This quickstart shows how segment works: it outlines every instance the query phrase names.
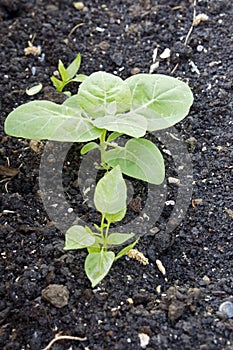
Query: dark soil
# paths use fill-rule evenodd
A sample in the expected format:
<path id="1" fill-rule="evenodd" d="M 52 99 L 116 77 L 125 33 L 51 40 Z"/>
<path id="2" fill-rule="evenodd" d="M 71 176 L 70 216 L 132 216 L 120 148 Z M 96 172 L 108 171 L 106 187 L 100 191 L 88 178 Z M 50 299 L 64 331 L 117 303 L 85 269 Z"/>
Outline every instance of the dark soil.
<path id="1" fill-rule="evenodd" d="M 58 334 L 86 338 L 85 341 L 59 340 L 51 347 L 55 350 L 78 349 L 142 349 L 139 334 L 149 335 L 147 349 L 180 349 L 233 350 L 233 318 L 218 314 L 219 307 L 224 301 L 233 299 L 232 169 L 232 107 L 233 56 L 232 33 L 233 10 L 231 0 L 208 0 L 198 1 L 197 14 L 205 13 L 210 18 L 194 27 L 187 45 L 183 44 L 192 22 L 193 1 L 168 0 L 154 1 L 111 0 L 106 2 L 85 0 L 83 10 L 75 9 L 71 0 L 49 1 L 36 0 L 20 1 L 0 0 L 0 49 L 1 79 L 0 83 L 1 101 L 0 132 L 0 245 L 1 249 L 0 272 L 0 348 L 6 350 L 43 349 Z M 34 98 L 26 95 L 25 89 L 41 82 L 45 88 L 35 97 L 59 101 L 64 96 L 55 92 L 49 79 L 57 68 L 58 58 L 68 65 L 80 51 L 82 56 L 81 73 L 89 74 L 98 70 L 105 70 L 125 78 L 136 72 L 134 68 L 148 74 L 152 61 L 153 51 L 158 46 L 159 66 L 155 72 L 174 76 L 188 82 L 193 91 L 195 100 L 189 115 L 176 128 L 189 148 L 193 169 L 193 193 L 187 213 L 178 227 L 170 233 L 165 230 L 169 212 L 164 211 L 152 231 L 141 238 L 137 248 L 149 258 L 149 266 L 140 265 L 136 260 L 123 258 L 117 261 L 108 275 L 96 289 L 92 290 L 83 270 L 86 251 L 64 251 L 64 235 L 50 220 L 44 208 L 40 195 L 38 178 L 41 153 L 36 154 L 29 146 L 29 141 L 5 136 L 3 127 L 6 116 L 15 107 Z M 80 206 L 80 195 L 72 184 L 75 179 L 70 165 L 64 172 L 64 186 L 74 210 L 88 216 L 88 220 L 96 221 L 95 213 L 88 214 L 88 207 Z M 69 291 L 68 305 L 53 305 L 47 299 L 48 291 L 44 288 L 59 284 L 65 303 Z M 140 207 L 146 200 L 146 186 L 140 185 L 137 194 L 137 199 L 129 205 L 128 218 L 139 215 Z M 40 45 L 43 55 L 25 55 L 24 50 L 32 39 L 35 46 Z M 156 259 L 160 259 L 166 269 L 166 277 L 157 269 Z M 171 49 L 171 57 L 165 60 L 159 57 L 166 47 Z M 165 154 L 169 177 L 175 175 L 169 167 L 169 156 Z M 176 200 L 177 190 L 171 190 L 169 200 Z M 72 92 L 77 91 L 77 84 L 69 87 Z M 136 228 L 140 231 L 148 228 L 138 224 Z"/>

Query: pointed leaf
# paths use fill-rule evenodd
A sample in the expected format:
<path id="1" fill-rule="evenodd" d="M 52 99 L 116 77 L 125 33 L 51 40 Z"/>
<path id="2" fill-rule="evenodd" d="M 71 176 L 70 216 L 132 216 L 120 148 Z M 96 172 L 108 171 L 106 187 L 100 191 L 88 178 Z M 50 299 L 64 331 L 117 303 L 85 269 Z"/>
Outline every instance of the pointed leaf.
<path id="1" fill-rule="evenodd" d="M 107 243 L 110 245 L 120 245 L 127 241 L 128 240 L 134 237 L 136 235 L 133 233 L 113 233 L 108 236 Z"/>
<path id="2" fill-rule="evenodd" d="M 125 174 L 132 177 L 157 185 L 162 183 L 164 179 L 165 173 L 164 162 L 163 157 L 158 148 L 150 141 L 143 139 L 131 139 L 126 143 L 124 148 L 110 150 L 105 153 L 105 160 L 109 165 L 113 167 L 120 164 L 121 171 Z"/>
<path id="3" fill-rule="evenodd" d="M 102 213 L 115 214 L 123 210 L 126 206 L 126 198 L 127 192 L 126 185 L 124 180 L 119 166 L 117 166 L 109 172 L 102 177 L 97 184 L 94 195 L 94 202 L 97 210 Z"/>
<path id="4" fill-rule="evenodd" d="M 116 102 L 117 109 L 117 113 L 125 112 L 125 111 L 129 110 L 131 101 L 131 93 L 128 84 L 118 77 L 112 74 L 100 71 L 101 72 L 96 72 L 87 77 L 81 85 L 80 84 L 78 95 L 78 101 L 80 105 L 91 117 L 96 118 L 105 116 L 109 106 L 112 102 Z"/>
<path id="5" fill-rule="evenodd" d="M 127 254 L 130 250 L 134 248 L 134 246 L 138 243 L 139 239 L 139 238 L 136 240 L 131 244 L 125 247 L 121 250 L 118 253 L 115 258 L 115 261 L 122 257 L 122 256 L 127 255 Z"/>
<path id="6" fill-rule="evenodd" d="M 63 82 L 67 82 L 69 79 L 68 73 L 67 72 L 62 61 L 60 59 L 58 65 L 58 70 L 59 72 Z"/>
<path id="7" fill-rule="evenodd" d="M 60 80 L 54 76 L 52 76 L 51 79 L 52 82 L 58 92 L 62 92 L 63 89 L 65 85 L 63 82 L 63 81 Z"/>
<path id="8" fill-rule="evenodd" d="M 5 132 L 9 135 L 31 139 L 40 140 L 44 139 L 68 142 L 83 142 L 95 139 L 101 135 L 101 130 L 93 126 L 91 122 L 87 119 L 82 117 L 81 112 L 63 105 L 58 105 L 49 101 L 33 101 L 18 107 L 8 115 L 5 124 Z"/>
<path id="9" fill-rule="evenodd" d="M 122 114 L 118 114 L 114 116 L 110 116 L 108 115 L 97 119 L 92 123 L 97 127 L 106 129 L 110 131 L 115 131 L 119 133 L 123 133 L 130 136 L 135 137 L 141 137 L 145 135 L 147 128 L 147 120 L 143 116 L 135 114 L 134 112 L 127 112 L 129 113 Z"/>
<path id="10" fill-rule="evenodd" d="M 130 87 L 132 94 L 132 110 L 136 113 L 144 116 L 148 122 L 148 130 L 151 131 L 167 128 L 182 120 L 188 113 L 193 101 L 193 96 L 191 91 L 187 84 L 172 77 L 164 75 L 158 74 L 153 75 L 149 74 L 138 74 L 127 79 L 126 82 Z"/>
<path id="11" fill-rule="evenodd" d="M 94 149 L 99 148 L 99 144 L 98 144 L 94 142 L 90 142 L 86 144 L 82 147 L 81 152 L 80 150 L 81 155 L 83 155 L 89 152 Z"/>
<path id="12" fill-rule="evenodd" d="M 80 249 L 88 247 L 94 244 L 95 242 L 95 237 L 92 235 L 90 233 L 85 227 L 78 225 L 74 225 L 67 230 L 66 235 L 66 240 L 64 249 L 66 250 L 75 249 Z"/>
<path id="13" fill-rule="evenodd" d="M 114 132 L 110 134 L 107 139 L 107 142 L 109 142 L 113 141 L 122 135 L 123 135 L 123 133 L 115 132 Z"/>
<path id="14" fill-rule="evenodd" d="M 77 75 L 70 81 L 75 82 L 76 82 L 80 83 L 84 81 L 87 77 L 87 75 L 83 74 L 79 74 Z"/>
<path id="15" fill-rule="evenodd" d="M 80 52 L 77 56 L 71 63 L 67 68 L 66 70 L 67 74 L 67 81 L 72 79 L 77 73 L 80 67 L 81 61 L 81 57 Z"/>
<path id="16" fill-rule="evenodd" d="M 91 282 L 93 288 L 107 275 L 114 261 L 115 255 L 113 252 L 106 252 L 102 250 L 100 253 L 91 253 L 87 255 L 85 262 L 85 269 L 87 276 Z"/>

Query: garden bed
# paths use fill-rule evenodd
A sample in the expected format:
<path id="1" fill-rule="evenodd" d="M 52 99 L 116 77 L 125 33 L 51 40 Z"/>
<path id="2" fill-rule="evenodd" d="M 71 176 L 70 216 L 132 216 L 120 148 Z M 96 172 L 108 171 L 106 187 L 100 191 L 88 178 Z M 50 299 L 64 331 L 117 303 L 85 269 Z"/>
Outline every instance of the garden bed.
<path id="1" fill-rule="evenodd" d="M 204 14 L 187 37 L 193 18 L 193 1 L 89 1 L 85 1 L 83 9 L 77 10 L 71 1 L 0 1 L 1 74 L 0 159 L 0 245 L 1 249 L 0 268 L 0 345 L 3 350 L 44 349 L 56 335 L 78 337 L 82 339 L 60 339 L 50 347 L 55 350 L 78 349 L 141 349 L 145 345 L 146 349 L 192 349 L 231 350 L 233 346 L 233 319 L 218 314 L 219 306 L 226 300 L 233 301 L 232 180 L 232 54 L 232 1 L 198 1 L 195 15 Z M 37 154 L 31 147 L 29 141 L 6 136 L 4 132 L 4 122 L 7 115 L 16 107 L 35 98 L 62 102 L 64 96 L 56 92 L 50 80 L 60 58 L 67 67 L 79 51 L 83 57 L 80 73 L 89 74 L 100 69 L 118 75 L 124 79 L 138 72 L 145 73 L 151 71 L 176 77 L 188 83 L 194 93 L 194 103 L 188 116 L 175 127 L 176 135 L 187 148 L 192 165 L 192 195 L 183 220 L 169 233 L 166 226 L 179 194 L 179 185 L 168 184 L 167 206 L 151 227 L 138 220 L 133 227 L 141 237 L 137 247 L 150 261 L 146 267 L 134 259 L 122 258 L 117 261 L 106 278 L 93 291 L 83 269 L 86 251 L 64 251 L 64 233 L 55 226 L 44 207 L 39 186 L 39 169 L 44 143 Z M 66 199 L 72 209 L 67 215 L 76 213 L 90 222 L 95 222 L 97 214 L 84 203 L 76 185 L 78 163 L 77 148 L 74 144 L 67 157 L 63 173 L 63 183 Z M 147 187 L 137 181 L 134 185 L 136 193 L 128 208 L 128 220 L 138 218 L 141 208 L 147 208 Z M 52 285 L 60 285 L 66 305 L 55 305 L 46 299 L 46 288 Z M 168 177 L 177 177 L 171 155 L 164 150 Z M 43 88 L 38 95 L 30 97 L 25 93 L 25 89 L 42 82 Z M 31 44 L 40 51 L 34 55 L 25 55 L 25 50 Z M 171 49 L 168 58 L 159 57 L 166 49 Z M 77 91 L 77 83 L 69 86 L 73 94 Z M 158 259 L 167 271 L 158 270 Z M 154 209 L 150 205 L 150 217 Z"/>

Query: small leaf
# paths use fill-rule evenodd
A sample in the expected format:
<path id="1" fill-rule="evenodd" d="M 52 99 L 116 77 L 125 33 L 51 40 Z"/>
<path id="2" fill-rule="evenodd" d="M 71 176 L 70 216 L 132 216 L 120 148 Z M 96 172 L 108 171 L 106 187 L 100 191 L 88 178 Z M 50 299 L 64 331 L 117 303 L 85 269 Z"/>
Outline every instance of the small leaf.
<path id="1" fill-rule="evenodd" d="M 32 87 L 28 89 L 26 89 L 26 94 L 30 96 L 32 96 L 40 92 L 43 86 L 40 82 L 39 84 Z"/>
<path id="2" fill-rule="evenodd" d="M 66 250 L 75 249 L 80 249 L 85 248 L 91 246 L 95 243 L 95 237 L 92 235 L 90 233 L 87 229 L 82 226 L 78 225 L 74 225 L 67 230 L 66 235 L 66 240 L 64 249 Z"/>
<path id="3" fill-rule="evenodd" d="M 91 253 L 87 255 L 85 262 L 85 270 L 88 278 L 91 282 L 92 284 L 92 288 L 94 288 L 108 273 L 114 261 L 115 255 L 113 252 L 106 252 L 102 250 L 100 253 Z"/>
<path id="4" fill-rule="evenodd" d="M 138 115 L 133 112 L 129 112 L 124 114 L 111 115 L 107 115 L 103 117 L 96 119 L 93 123 L 96 127 L 106 129 L 110 131 L 115 131 L 119 133 L 123 133 L 130 136 L 138 138 L 144 136 L 146 132 L 147 128 L 147 119 L 142 116 Z"/>
<path id="5" fill-rule="evenodd" d="M 163 157 L 158 148 L 150 141 L 143 139 L 131 139 L 126 143 L 124 148 L 114 149 L 107 151 L 104 156 L 107 163 L 112 167 L 119 165 L 121 169 L 122 173 L 135 178 L 157 185 L 162 183 L 164 179 L 165 174 L 165 170 Z"/>
<path id="6" fill-rule="evenodd" d="M 115 102 L 117 107 L 117 113 L 125 112 L 125 111 L 129 110 L 131 102 L 131 94 L 129 86 L 120 78 L 112 74 L 100 71 L 101 72 L 96 72 L 87 77 L 86 78 L 79 88 L 78 97 L 78 101 L 80 105 L 92 118 L 96 118 L 105 116 L 109 105 L 113 102 Z"/>
<path id="7" fill-rule="evenodd" d="M 126 211 L 126 207 L 124 208 L 120 211 L 114 214 L 110 214 L 106 213 L 105 215 L 105 219 L 110 223 L 112 223 L 120 221 L 125 217 Z"/>
<path id="8" fill-rule="evenodd" d="M 94 142 L 90 142 L 86 144 L 81 148 L 81 152 L 80 150 L 81 155 L 83 155 L 89 152 L 94 149 L 99 148 L 99 144 L 98 144 Z"/>
<path id="9" fill-rule="evenodd" d="M 109 142 L 113 141 L 122 135 L 123 135 L 123 133 L 115 132 L 114 132 L 110 134 L 107 139 L 107 142 Z"/>
<path id="10" fill-rule="evenodd" d="M 107 239 L 107 243 L 110 245 L 120 245 L 127 241 L 128 240 L 134 237 L 136 235 L 133 233 L 129 233 L 131 234 L 125 233 L 113 233 L 109 235 Z"/>
<path id="11" fill-rule="evenodd" d="M 87 75 L 83 74 L 79 74 L 77 75 L 70 81 L 75 82 L 82 83 L 87 77 Z"/>
<path id="12" fill-rule="evenodd" d="M 50 78 L 53 84 L 58 92 L 62 92 L 63 89 L 65 85 L 63 82 L 54 76 L 53 76 Z"/>
<path id="13" fill-rule="evenodd" d="M 58 65 L 58 70 L 62 79 L 62 80 L 64 83 L 68 81 L 69 79 L 68 73 L 65 67 L 64 66 L 63 62 L 60 59 Z"/>
<path id="14" fill-rule="evenodd" d="M 74 60 L 73 60 L 66 70 L 67 74 L 67 81 L 72 79 L 77 73 L 80 67 L 81 61 L 81 56 L 79 52 L 77 56 Z"/>
<path id="15" fill-rule="evenodd" d="M 137 114 L 144 116 L 148 122 L 148 130 L 151 131 L 167 128 L 182 120 L 188 113 L 193 101 L 193 95 L 188 85 L 179 80 L 169 76 L 158 74 L 138 74 L 129 78 L 125 81 L 130 87 L 132 95 L 132 105 L 131 109 Z"/>
<path id="16" fill-rule="evenodd" d="M 118 253 L 115 258 L 115 261 L 122 257 L 122 256 L 127 255 L 127 254 L 130 250 L 134 248 L 134 246 L 138 243 L 139 239 L 139 238 L 136 240 L 131 244 L 125 247 L 121 250 Z"/>
<path id="17" fill-rule="evenodd" d="M 100 213 L 115 214 L 123 210 L 126 206 L 126 199 L 127 191 L 125 182 L 122 176 L 121 171 L 119 165 L 103 176 L 99 181 L 96 187 L 94 197 L 94 202 L 97 209 Z"/>

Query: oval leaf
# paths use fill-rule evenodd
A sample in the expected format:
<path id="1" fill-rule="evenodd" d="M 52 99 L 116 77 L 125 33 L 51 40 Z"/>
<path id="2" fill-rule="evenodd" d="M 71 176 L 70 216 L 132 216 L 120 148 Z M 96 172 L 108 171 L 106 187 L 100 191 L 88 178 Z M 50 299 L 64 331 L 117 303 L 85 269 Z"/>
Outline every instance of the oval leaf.
<path id="1" fill-rule="evenodd" d="M 110 214 L 106 213 L 105 215 L 105 219 L 111 223 L 120 221 L 125 217 L 126 211 L 126 207 L 124 208 L 120 211 L 114 214 Z"/>
<path id="2" fill-rule="evenodd" d="M 87 229 L 82 226 L 78 225 L 74 225 L 67 230 L 66 235 L 65 247 L 64 248 L 65 250 L 76 249 L 80 249 L 88 247 L 94 244 L 95 242 L 95 238 Z"/>
<path id="3" fill-rule="evenodd" d="M 108 115 L 101 118 L 96 119 L 93 123 L 96 127 L 106 129 L 110 131 L 115 131 L 119 133 L 123 133 L 130 136 L 138 138 L 144 136 L 146 132 L 147 128 L 147 120 L 143 116 L 135 114 L 134 112 L 127 112 L 129 113 L 122 114 L 118 114 L 114 116 L 110 116 Z"/>
<path id="4" fill-rule="evenodd" d="M 87 255 L 85 262 L 85 270 L 88 278 L 91 282 L 92 283 L 92 287 L 95 287 L 108 273 L 114 261 L 115 255 L 113 252 L 108 252 L 102 251 L 98 253 L 91 253 Z"/>
<path id="5" fill-rule="evenodd" d="M 94 195 L 94 202 L 97 210 L 103 213 L 111 214 L 115 214 L 123 210 L 126 206 L 126 202 L 127 192 L 126 185 L 124 180 L 119 166 L 117 166 L 109 172 L 105 174 L 103 178 L 101 178 L 97 184 Z"/>
<path id="6" fill-rule="evenodd" d="M 78 101 L 80 105 L 92 118 L 96 118 L 105 116 L 109 108 L 113 102 L 116 104 L 116 112 L 119 113 L 129 110 L 131 102 L 131 94 L 129 86 L 120 78 L 112 74 L 100 71 L 101 72 L 96 72 L 87 77 L 81 85 L 80 85 L 78 93 Z"/>
<path id="7" fill-rule="evenodd" d="M 113 167 L 120 164 L 121 171 L 125 174 L 132 177 L 154 184 L 158 185 L 162 183 L 164 179 L 165 174 L 165 170 L 163 157 L 158 148 L 150 141 L 143 139 L 130 139 L 126 144 L 124 148 L 114 149 L 110 150 L 105 153 L 105 159 L 108 164 Z"/>
<path id="8" fill-rule="evenodd" d="M 84 118 L 79 110 L 67 107 L 66 105 L 59 105 L 49 101 L 43 101 L 33 101 L 25 104 L 18 107 L 8 115 L 5 124 L 5 132 L 10 135 L 20 137 L 37 140 L 41 140 L 45 139 L 57 141 L 72 142 L 83 142 L 92 140 L 97 138 L 101 135 L 102 131 L 94 126 L 88 119 Z"/>
<path id="9" fill-rule="evenodd" d="M 136 235 L 133 233 L 113 233 L 108 236 L 107 243 L 110 245 L 120 245 L 127 241 L 128 240 L 134 237 Z"/>
<path id="10" fill-rule="evenodd" d="M 40 92 L 43 86 L 40 82 L 39 84 L 32 87 L 28 89 L 26 89 L 26 93 L 28 96 L 32 96 Z"/>
<path id="11" fill-rule="evenodd" d="M 132 95 L 132 109 L 136 113 L 144 116 L 148 122 L 148 130 L 151 131 L 167 128 L 182 120 L 188 113 L 193 101 L 193 95 L 188 85 L 181 81 L 169 76 L 158 74 L 153 75 L 149 74 L 138 74 L 127 79 L 126 82 L 130 87 Z"/>
<path id="12" fill-rule="evenodd" d="M 81 148 L 81 152 L 80 150 L 81 155 L 83 155 L 89 152 L 94 149 L 99 148 L 99 144 L 98 144 L 94 142 L 90 142 L 86 144 Z"/>

